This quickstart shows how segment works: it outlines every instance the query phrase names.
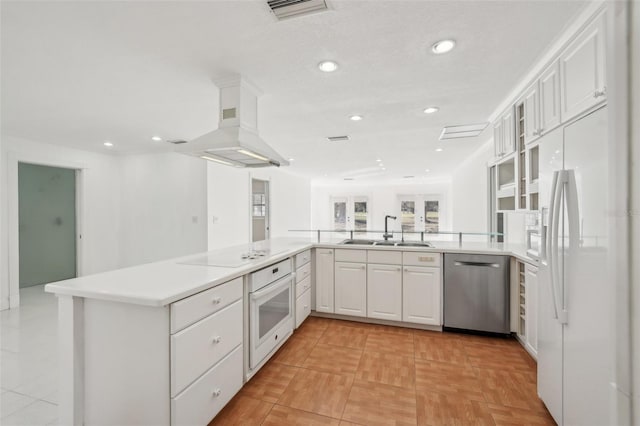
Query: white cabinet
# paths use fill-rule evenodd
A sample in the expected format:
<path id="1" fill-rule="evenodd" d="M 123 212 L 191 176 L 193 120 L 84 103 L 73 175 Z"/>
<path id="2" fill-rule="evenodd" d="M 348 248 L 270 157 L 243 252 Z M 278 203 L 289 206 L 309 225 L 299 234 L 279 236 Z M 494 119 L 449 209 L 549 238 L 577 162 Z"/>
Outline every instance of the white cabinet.
<path id="1" fill-rule="evenodd" d="M 339 314 L 366 317 L 367 276 L 366 264 L 361 263 L 335 262 L 335 313 Z"/>
<path id="2" fill-rule="evenodd" d="M 374 318 L 398 321 L 402 321 L 402 276 L 401 267 L 396 265 L 368 264 L 367 273 L 368 286 L 367 291 L 367 317 Z"/>
<path id="3" fill-rule="evenodd" d="M 431 325 L 441 325 L 441 289 L 440 268 L 431 267 L 405 266 L 402 273 L 403 287 L 403 321 Z"/>
<path id="4" fill-rule="evenodd" d="M 540 111 L 538 127 L 538 135 L 551 131 L 561 123 L 561 106 L 560 79 L 559 62 L 555 61 L 542 73 L 539 79 L 539 105 Z"/>
<path id="5" fill-rule="evenodd" d="M 515 140 L 514 117 L 512 108 L 509 108 L 494 124 L 494 152 L 496 157 L 502 157 L 510 154 L 515 151 Z"/>
<path id="6" fill-rule="evenodd" d="M 538 300 L 538 268 L 530 265 L 526 265 L 525 270 L 525 292 L 526 296 L 525 303 L 525 311 L 526 315 L 525 326 L 525 343 L 529 350 L 535 356 L 537 353 L 537 322 Z"/>
<path id="7" fill-rule="evenodd" d="M 605 72 L 605 22 L 604 15 L 601 15 L 584 30 L 567 48 L 560 57 L 561 109 L 562 119 L 566 121 L 606 99 Z"/>
<path id="8" fill-rule="evenodd" d="M 539 118 L 540 114 L 539 90 L 537 81 L 526 90 L 522 100 L 523 106 L 522 117 L 516 117 L 522 121 L 518 127 L 519 135 L 522 134 L 524 138 L 524 143 L 527 144 L 538 138 L 540 135 L 540 122 Z"/>
<path id="9" fill-rule="evenodd" d="M 296 298 L 296 310 L 295 327 L 298 328 L 302 323 L 309 315 L 311 310 L 311 290 L 305 290 L 301 295 Z"/>
<path id="10" fill-rule="evenodd" d="M 334 313 L 334 253 L 333 249 L 323 249 L 319 248 L 315 250 L 315 265 L 316 279 L 315 283 L 316 289 L 316 311 L 330 313 Z"/>

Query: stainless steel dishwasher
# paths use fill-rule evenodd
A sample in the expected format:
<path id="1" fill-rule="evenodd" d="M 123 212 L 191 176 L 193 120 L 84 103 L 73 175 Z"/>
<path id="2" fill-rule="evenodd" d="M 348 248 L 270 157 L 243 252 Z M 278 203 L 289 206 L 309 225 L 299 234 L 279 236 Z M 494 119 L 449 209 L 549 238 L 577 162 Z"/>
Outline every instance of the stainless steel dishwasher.
<path id="1" fill-rule="evenodd" d="M 444 329 L 460 329 L 504 334 L 510 333 L 509 290 L 509 256 L 464 254 L 444 254 Z"/>

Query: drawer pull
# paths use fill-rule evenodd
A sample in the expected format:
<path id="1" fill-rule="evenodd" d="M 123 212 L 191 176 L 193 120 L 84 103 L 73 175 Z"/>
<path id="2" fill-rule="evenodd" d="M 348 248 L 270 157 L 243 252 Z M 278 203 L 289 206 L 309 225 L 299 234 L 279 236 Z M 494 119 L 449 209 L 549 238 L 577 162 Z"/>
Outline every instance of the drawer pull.
<path id="1" fill-rule="evenodd" d="M 221 303 L 222 299 L 221 297 L 216 297 L 212 299 L 212 303 L 215 305 L 217 305 Z"/>
<path id="2" fill-rule="evenodd" d="M 221 389 L 218 388 L 218 389 L 213 390 L 212 395 L 214 397 L 219 397 L 221 394 Z"/>
<path id="3" fill-rule="evenodd" d="M 279 268 L 274 268 L 272 271 L 273 274 L 277 273 L 279 270 Z"/>
<path id="4" fill-rule="evenodd" d="M 418 260 L 422 262 L 432 262 L 436 259 L 434 257 L 426 256 L 422 256 L 418 257 Z"/>
<path id="5" fill-rule="evenodd" d="M 212 343 L 215 343 L 216 344 L 221 342 L 221 337 L 219 336 L 217 336 L 212 339 Z"/>

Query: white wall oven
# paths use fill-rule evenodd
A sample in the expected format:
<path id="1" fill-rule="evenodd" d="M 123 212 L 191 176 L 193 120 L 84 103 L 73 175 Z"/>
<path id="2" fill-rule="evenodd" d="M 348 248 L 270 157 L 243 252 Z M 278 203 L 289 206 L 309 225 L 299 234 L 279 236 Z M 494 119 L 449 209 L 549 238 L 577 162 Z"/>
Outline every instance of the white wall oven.
<path id="1" fill-rule="evenodd" d="M 293 288 L 293 280 L 291 260 L 288 259 L 252 273 L 249 280 L 249 334 L 250 344 L 249 353 L 251 370 L 255 368 L 285 339 L 293 332 L 294 325 Z"/>

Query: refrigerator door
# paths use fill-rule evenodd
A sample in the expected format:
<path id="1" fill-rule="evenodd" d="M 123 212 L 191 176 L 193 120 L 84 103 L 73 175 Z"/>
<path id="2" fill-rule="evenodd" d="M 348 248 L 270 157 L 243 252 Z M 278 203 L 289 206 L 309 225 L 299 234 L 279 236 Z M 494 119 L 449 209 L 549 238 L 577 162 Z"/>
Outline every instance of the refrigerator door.
<path id="1" fill-rule="evenodd" d="M 562 361 L 563 357 L 562 350 L 563 326 L 556 318 L 558 300 L 554 301 L 552 282 L 552 266 L 560 273 L 563 264 L 551 265 L 550 234 L 553 225 L 557 226 L 557 235 L 562 235 L 562 229 L 561 213 L 557 224 L 552 224 L 553 212 L 550 212 L 551 200 L 555 197 L 553 177 L 559 177 L 559 172 L 563 167 L 563 130 L 559 128 L 540 138 L 539 145 L 540 163 L 539 194 L 542 208 L 541 229 L 541 248 L 540 253 L 538 297 L 538 350 L 537 354 L 538 368 L 538 393 L 557 423 L 562 425 Z M 557 208 L 563 211 L 561 202 Z"/>
<path id="2" fill-rule="evenodd" d="M 611 359 L 611 317 L 610 285 L 607 273 L 608 254 L 609 250 L 607 204 L 608 173 L 607 166 L 607 108 L 602 108 L 564 128 L 564 165 L 568 173 L 566 188 L 567 206 L 565 236 L 568 247 L 564 252 L 564 277 L 563 281 L 564 307 L 567 313 L 567 323 L 564 327 L 563 404 L 563 420 L 566 425 L 601 425 L 609 423 L 609 379 L 613 363 Z"/>

